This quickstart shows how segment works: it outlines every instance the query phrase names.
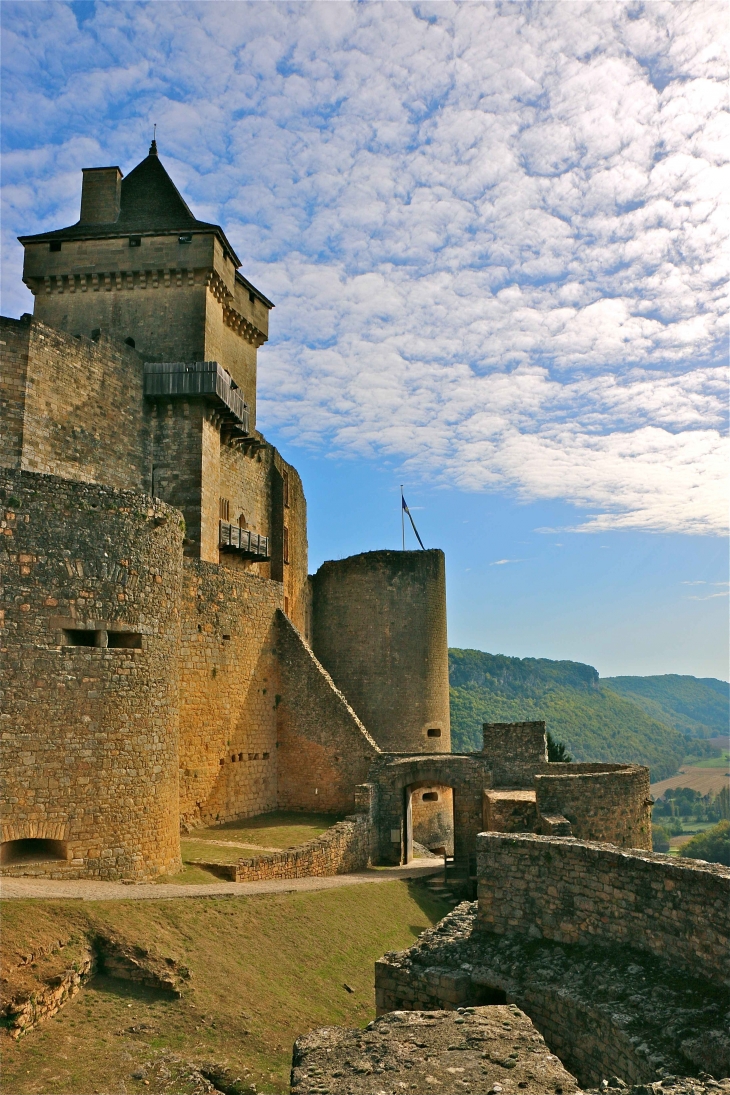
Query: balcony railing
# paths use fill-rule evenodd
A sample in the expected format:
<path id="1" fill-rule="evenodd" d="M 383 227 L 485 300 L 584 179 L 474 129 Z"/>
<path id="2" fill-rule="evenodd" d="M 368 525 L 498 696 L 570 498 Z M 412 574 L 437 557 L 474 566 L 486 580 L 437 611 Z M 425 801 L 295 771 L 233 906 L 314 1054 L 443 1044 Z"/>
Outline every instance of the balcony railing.
<path id="1" fill-rule="evenodd" d="M 219 546 L 221 550 L 235 551 L 244 557 L 260 561 L 266 561 L 270 560 L 269 543 L 269 538 L 238 527 L 227 522 L 220 521 Z"/>
<path id="2" fill-rule="evenodd" d="M 245 436 L 249 434 L 249 411 L 241 393 L 226 370 L 217 361 L 205 362 L 182 362 L 144 363 L 144 394 L 149 399 L 172 398 L 189 398 L 201 397 L 214 404 L 221 413 L 223 420 L 233 432 Z"/>

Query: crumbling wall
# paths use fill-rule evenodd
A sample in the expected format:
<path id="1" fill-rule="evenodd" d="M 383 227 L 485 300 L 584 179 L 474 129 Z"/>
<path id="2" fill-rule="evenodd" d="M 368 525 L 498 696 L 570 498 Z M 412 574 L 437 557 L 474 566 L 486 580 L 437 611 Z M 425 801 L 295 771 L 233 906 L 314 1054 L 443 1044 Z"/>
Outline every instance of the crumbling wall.
<path id="1" fill-rule="evenodd" d="M 343 813 L 353 809 L 355 787 L 366 780 L 372 760 L 380 751 L 346 700 L 287 617 L 278 613 L 276 642 L 280 677 L 278 703 L 278 803 L 281 808 Z"/>
<path id="2" fill-rule="evenodd" d="M 713 982 L 730 983 L 730 868 L 691 860 L 679 861 L 658 853 L 622 851 L 611 845 L 583 842 L 570 838 L 557 838 L 511 834 L 482 833 L 477 837 L 477 865 L 479 885 L 479 925 L 482 930 L 499 934 L 511 933 L 566 942 L 590 942 L 621 943 L 651 952 Z"/>
<path id="3" fill-rule="evenodd" d="M 6 865 L 3 873 L 49 874 L 62 877 L 142 878 L 179 869 L 177 724 L 179 608 L 182 533 L 179 513 L 141 494 L 25 472 L 5 472 L 0 479 L 3 519 L 0 556 L 3 574 L 2 682 L 4 697 L 2 841 L 47 841 L 56 858 Z"/>

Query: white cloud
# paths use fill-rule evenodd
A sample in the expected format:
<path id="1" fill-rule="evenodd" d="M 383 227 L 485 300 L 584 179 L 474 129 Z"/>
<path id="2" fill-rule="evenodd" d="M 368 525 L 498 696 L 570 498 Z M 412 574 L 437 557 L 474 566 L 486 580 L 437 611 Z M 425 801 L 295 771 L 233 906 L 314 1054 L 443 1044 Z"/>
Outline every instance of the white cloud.
<path id="1" fill-rule="evenodd" d="M 79 167 L 111 161 L 129 170 L 144 153 L 155 120 L 164 162 L 199 216 L 221 221 L 243 260 L 243 271 L 276 301 L 271 344 L 260 354 L 260 421 L 314 448 L 401 460 L 406 473 L 472 490 L 508 489 L 521 499 L 561 498 L 591 512 L 577 527 L 585 531 L 631 528 L 706 533 L 725 529 L 725 309 L 727 212 L 725 62 L 718 39 L 725 8 L 717 3 L 546 3 L 535 5 L 259 3 L 103 4 L 79 27 L 68 5 L 4 5 L 4 299 L 8 312 L 30 309 L 19 285 L 20 252 L 13 235 L 74 222 L 78 214 Z"/>

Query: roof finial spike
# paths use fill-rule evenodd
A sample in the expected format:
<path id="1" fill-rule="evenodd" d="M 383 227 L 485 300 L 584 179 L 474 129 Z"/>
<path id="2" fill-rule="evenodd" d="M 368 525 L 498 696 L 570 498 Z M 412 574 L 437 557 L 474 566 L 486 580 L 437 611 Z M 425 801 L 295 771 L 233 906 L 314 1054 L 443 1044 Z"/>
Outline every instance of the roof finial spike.
<path id="1" fill-rule="evenodd" d="M 149 155 L 157 155 L 158 153 L 156 139 L 156 122 L 153 126 L 153 139 L 150 146 L 149 151 Z"/>

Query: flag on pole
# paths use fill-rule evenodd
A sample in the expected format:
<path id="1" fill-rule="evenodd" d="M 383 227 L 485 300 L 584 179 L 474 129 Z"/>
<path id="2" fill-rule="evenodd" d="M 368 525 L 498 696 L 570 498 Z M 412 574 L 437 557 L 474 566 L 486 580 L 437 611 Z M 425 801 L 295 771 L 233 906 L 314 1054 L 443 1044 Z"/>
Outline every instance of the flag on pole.
<path id="1" fill-rule="evenodd" d="M 416 527 L 412 516 L 404 498 L 402 491 L 401 490 L 402 504 L 402 509 L 408 516 L 414 532 L 420 546 L 422 550 L 426 550 Z"/>

